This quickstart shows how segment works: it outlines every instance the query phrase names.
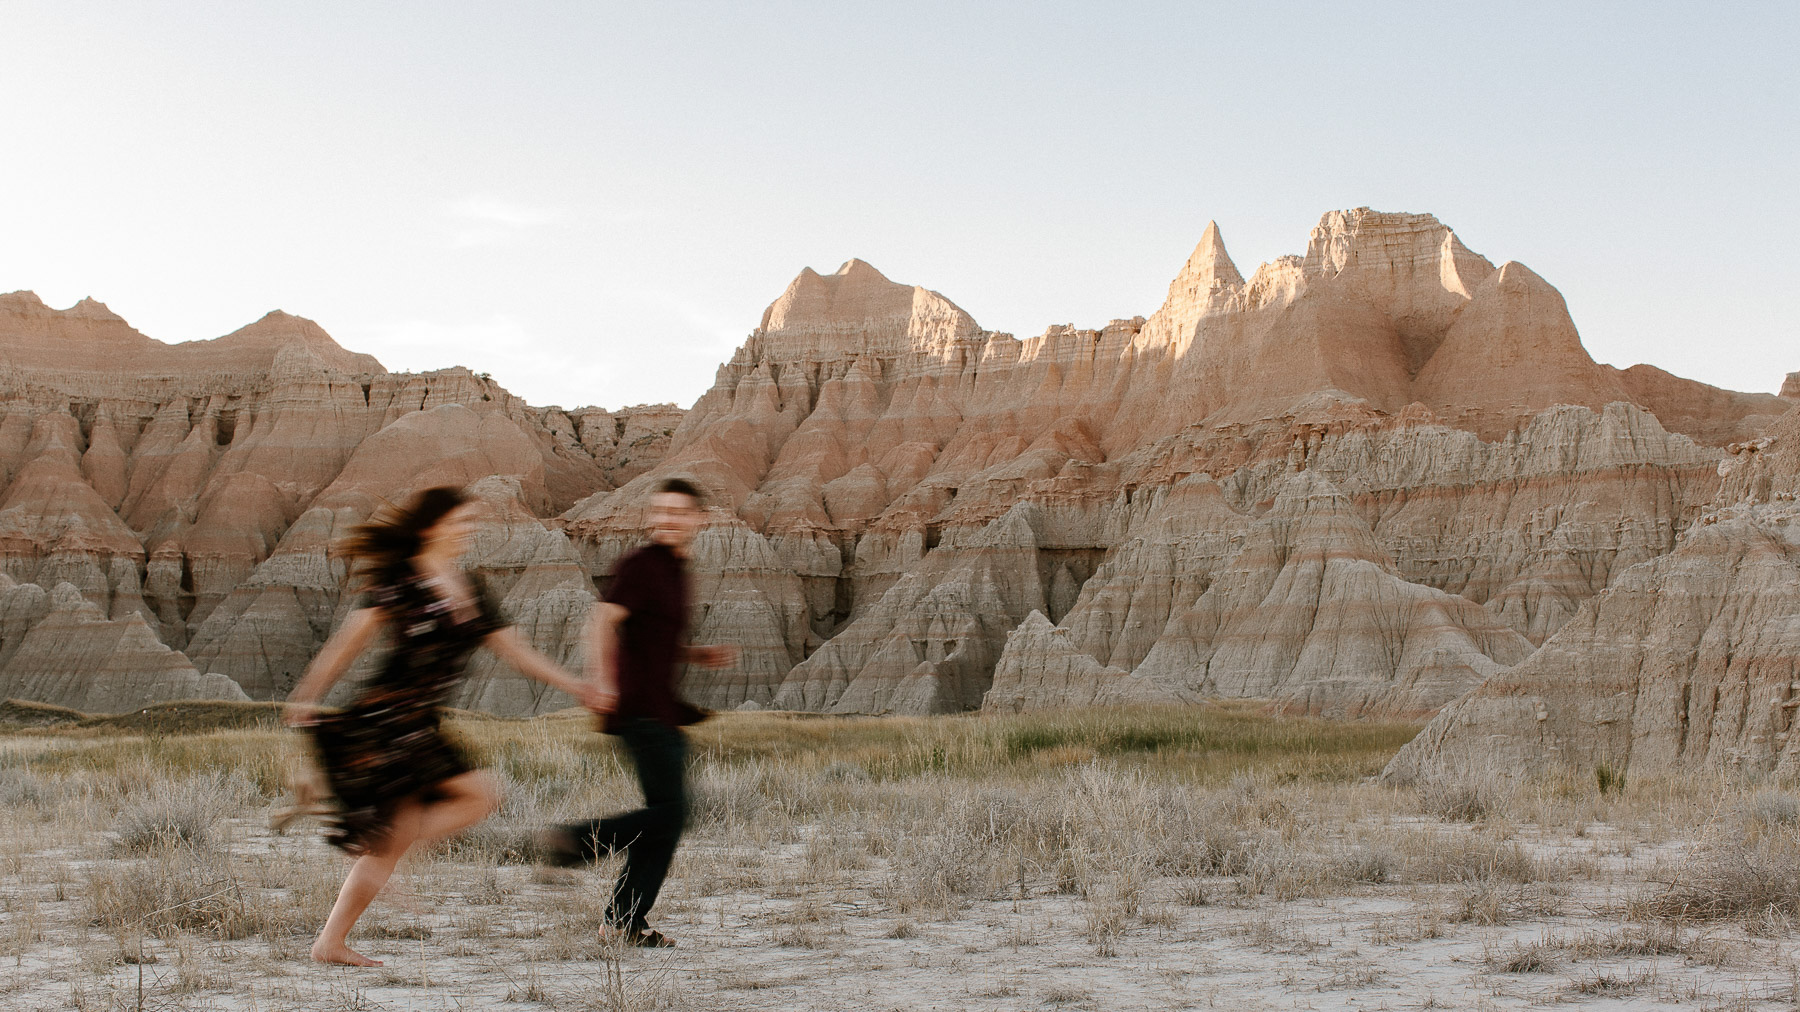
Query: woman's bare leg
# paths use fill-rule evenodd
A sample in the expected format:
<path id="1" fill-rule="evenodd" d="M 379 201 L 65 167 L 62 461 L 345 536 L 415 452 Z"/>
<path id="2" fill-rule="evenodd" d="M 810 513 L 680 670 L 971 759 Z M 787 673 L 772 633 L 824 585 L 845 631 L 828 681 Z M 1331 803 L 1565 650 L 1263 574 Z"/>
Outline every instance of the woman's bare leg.
<path id="1" fill-rule="evenodd" d="M 382 962 L 361 955 L 347 946 L 347 935 L 390 877 L 398 863 L 417 838 L 423 808 L 415 802 L 405 802 L 399 806 L 388 832 L 377 847 L 357 858 L 346 878 L 325 924 L 311 949 L 312 959 L 321 962 L 358 966 L 380 966 Z"/>
<path id="2" fill-rule="evenodd" d="M 491 776 L 480 772 L 469 772 L 449 779 L 437 785 L 443 799 L 428 805 L 408 801 L 399 806 L 390 830 L 381 846 L 357 859 L 345 881 L 327 921 L 311 950 L 316 961 L 362 966 L 382 965 L 348 948 L 347 935 L 392 874 L 400 859 L 416 842 L 432 842 L 479 822 L 493 812 L 499 803 L 498 788 Z"/>
<path id="3" fill-rule="evenodd" d="M 498 808 L 500 801 L 498 785 L 490 773 L 471 771 L 443 781 L 436 786 L 441 799 L 421 809 L 416 839 L 422 843 L 431 843 L 481 822 Z"/>

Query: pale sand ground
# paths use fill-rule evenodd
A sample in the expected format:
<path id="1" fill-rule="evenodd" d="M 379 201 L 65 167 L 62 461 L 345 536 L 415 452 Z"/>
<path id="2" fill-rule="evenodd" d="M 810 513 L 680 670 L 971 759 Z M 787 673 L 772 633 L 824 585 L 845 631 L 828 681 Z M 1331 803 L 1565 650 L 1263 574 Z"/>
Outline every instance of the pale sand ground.
<path id="1" fill-rule="evenodd" d="M 1579 940 L 1620 936 L 1622 904 L 1658 863 L 1680 858 L 1681 839 L 1624 847 L 1607 826 L 1590 826 L 1578 837 L 1517 829 L 1515 838 L 1535 855 L 1584 863 L 1581 881 L 1497 887 L 1486 899 L 1506 923 L 1457 922 L 1471 888 L 1459 885 L 1362 885 L 1341 896 L 1280 902 L 1267 896 L 1239 897 L 1232 877 L 1199 880 L 1211 903 L 1188 905 L 1195 879 L 1155 879 L 1143 884 L 1141 910 L 1108 945 L 1096 945 L 1089 901 L 1032 887 L 1023 899 L 968 900 L 954 917 L 899 916 L 883 892 L 884 860 L 826 875 L 808 867 L 804 841 L 757 849 L 699 841 L 682 854 L 660 911 L 659 924 L 681 940 L 673 951 L 568 952 L 567 919 L 596 901 L 605 872 L 546 872 L 523 866 L 425 860 L 408 871 L 402 893 L 378 904 L 364 924 L 389 937 L 361 938 L 361 949 L 388 962 L 380 969 L 327 969 L 304 960 L 305 936 L 220 942 L 180 934 L 144 940 L 152 965 L 118 964 L 119 937 L 91 926 L 77 892 L 100 858 L 54 844 L 54 833 L 13 835 L 0 855 L 1 935 L 20 940 L 0 974 L 0 1009 L 137 1008 L 142 970 L 143 1008 L 164 1009 L 1027 1009 L 1521 1009 L 1555 1005 L 1597 1009 L 1794 1007 L 1797 937 L 1790 931 L 1756 938 L 1734 923 L 1683 929 L 1683 953 L 1583 958 Z M 336 860 L 310 830 L 275 837 L 253 819 L 235 819 L 230 847 L 235 858 L 324 865 Z M 1551 965 L 1540 972 L 1506 972 L 1499 964 L 1536 943 L 1551 950 Z M 1481 829 L 1420 819 L 1418 829 L 1451 838 Z"/>

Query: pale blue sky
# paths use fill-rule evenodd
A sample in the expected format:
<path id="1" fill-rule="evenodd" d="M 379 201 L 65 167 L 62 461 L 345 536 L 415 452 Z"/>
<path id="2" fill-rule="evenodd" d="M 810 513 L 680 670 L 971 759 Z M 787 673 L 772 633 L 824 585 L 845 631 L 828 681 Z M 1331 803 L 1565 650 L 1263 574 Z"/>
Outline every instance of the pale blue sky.
<path id="1" fill-rule="evenodd" d="M 941 290 L 987 327 L 1028 335 L 1065 321 L 1086 326 L 1152 311 L 1210 218 L 1242 270 L 1302 247 L 1322 211 L 1360 205 L 1435 213 L 1490 260 L 1522 260 L 1562 289 L 1594 357 L 1620 365 L 1643 361 L 1735 389 L 1773 390 L 1800 362 L 1795 312 L 1800 4 L 1548 3 L 1014 4 L 182 3 L 0 0 L 5 135 L 0 144 L 0 291 L 31 287 L 59 308 L 91 294 L 163 341 L 219 336 L 277 307 L 316 319 L 342 342 L 399 369 L 469 364 L 536 403 L 691 402 L 795 273 L 861 256 L 895 279 Z"/>

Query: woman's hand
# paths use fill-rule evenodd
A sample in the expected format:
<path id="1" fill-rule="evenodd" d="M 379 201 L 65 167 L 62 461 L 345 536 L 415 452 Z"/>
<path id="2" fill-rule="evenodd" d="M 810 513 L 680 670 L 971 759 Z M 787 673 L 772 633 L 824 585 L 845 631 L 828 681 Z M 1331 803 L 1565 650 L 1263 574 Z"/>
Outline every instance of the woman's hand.
<path id="1" fill-rule="evenodd" d="M 283 709 L 282 718 L 285 725 L 291 728 L 304 728 L 319 724 L 319 707 L 312 703 L 290 702 Z"/>

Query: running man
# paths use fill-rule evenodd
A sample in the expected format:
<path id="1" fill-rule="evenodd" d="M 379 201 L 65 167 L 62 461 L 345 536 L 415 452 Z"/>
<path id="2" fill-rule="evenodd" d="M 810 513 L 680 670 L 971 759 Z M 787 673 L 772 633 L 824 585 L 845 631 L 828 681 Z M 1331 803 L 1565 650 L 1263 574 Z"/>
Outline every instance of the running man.
<path id="1" fill-rule="evenodd" d="M 604 599 L 596 605 L 588 628 L 587 675 L 595 689 L 587 698 L 604 732 L 617 736 L 631 756 L 645 801 L 644 808 L 584 822 L 553 827 L 539 837 L 551 862 L 564 865 L 598 860 L 602 855 L 623 851 L 626 858 L 605 916 L 609 931 L 629 945 L 666 948 L 674 941 L 648 926 L 648 915 L 657 898 L 690 811 L 685 769 L 689 745 L 682 728 L 706 718 L 706 712 L 682 700 L 675 685 L 680 666 L 689 662 L 716 669 L 735 663 L 739 652 L 729 646 L 684 646 L 690 601 L 687 561 L 692 541 L 706 523 L 706 508 L 700 491 L 688 480 L 665 480 L 651 499 L 647 544 L 619 561 Z"/>

